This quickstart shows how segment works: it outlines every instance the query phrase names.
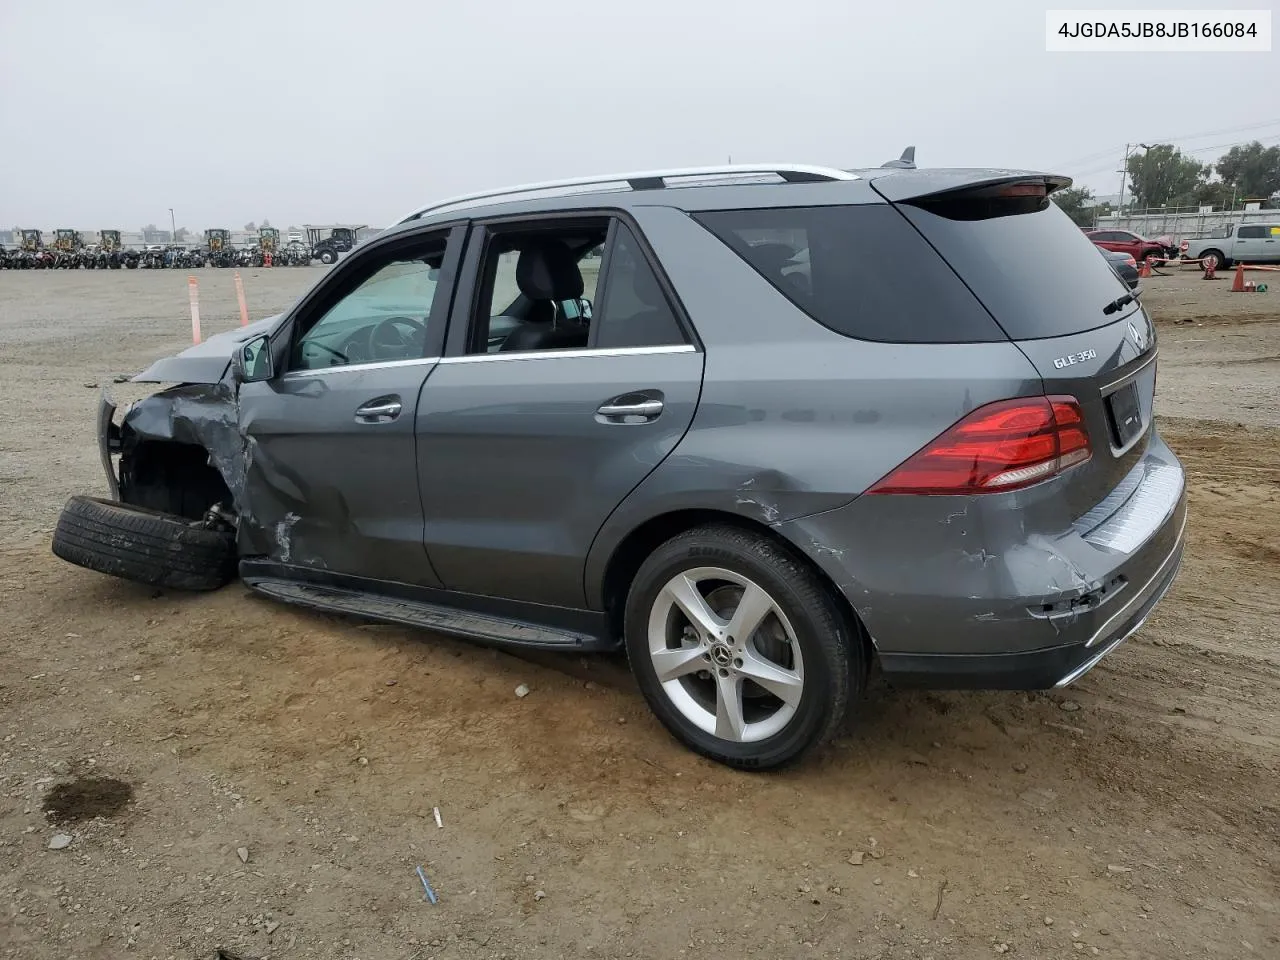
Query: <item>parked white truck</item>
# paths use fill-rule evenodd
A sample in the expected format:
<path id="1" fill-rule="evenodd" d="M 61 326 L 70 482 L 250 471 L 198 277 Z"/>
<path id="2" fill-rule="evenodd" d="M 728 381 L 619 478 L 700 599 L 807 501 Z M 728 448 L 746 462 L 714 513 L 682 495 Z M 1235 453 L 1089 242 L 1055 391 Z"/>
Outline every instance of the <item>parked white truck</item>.
<path id="1" fill-rule="evenodd" d="M 1275 222 L 1259 223 L 1232 224 L 1217 236 L 1191 239 L 1181 254 L 1185 259 L 1214 259 L 1216 268 L 1225 268 L 1236 262 L 1255 263 L 1280 263 L 1280 215 Z"/>

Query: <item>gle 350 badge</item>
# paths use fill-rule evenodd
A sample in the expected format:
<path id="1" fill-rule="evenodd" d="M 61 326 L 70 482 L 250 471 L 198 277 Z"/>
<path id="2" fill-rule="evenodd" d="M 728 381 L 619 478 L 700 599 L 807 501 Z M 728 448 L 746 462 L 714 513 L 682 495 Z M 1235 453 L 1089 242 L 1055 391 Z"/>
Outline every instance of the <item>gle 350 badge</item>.
<path id="1" fill-rule="evenodd" d="M 1077 353 L 1054 359 L 1053 363 L 1055 368 L 1061 369 L 1089 360 L 1095 359 L 1097 355 L 1095 350 L 1089 349 Z"/>

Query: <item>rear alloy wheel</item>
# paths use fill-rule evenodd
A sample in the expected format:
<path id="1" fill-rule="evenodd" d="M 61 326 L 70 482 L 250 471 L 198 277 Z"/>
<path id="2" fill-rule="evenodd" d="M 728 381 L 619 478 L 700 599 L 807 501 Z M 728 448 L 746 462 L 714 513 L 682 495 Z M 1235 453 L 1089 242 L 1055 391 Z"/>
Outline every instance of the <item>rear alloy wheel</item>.
<path id="1" fill-rule="evenodd" d="M 1213 250 L 1208 250 L 1201 254 L 1202 265 L 1207 268 L 1217 269 L 1226 267 L 1227 265 L 1223 256 L 1219 251 Z"/>
<path id="2" fill-rule="evenodd" d="M 667 542 L 652 554 L 637 573 L 628 598 L 625 623 L 627 653 L 640 686 L 655 714 L 678 739 L 710 758 L 734 767 L 765 769 L 787 764 L 830 736 L 842 721 L 852 695 L 860 690 L 865 672 L 862 649 L 823 583 L 786 550 L 766 537 L 732 527 L 711 527 L 692 530 Z"/>

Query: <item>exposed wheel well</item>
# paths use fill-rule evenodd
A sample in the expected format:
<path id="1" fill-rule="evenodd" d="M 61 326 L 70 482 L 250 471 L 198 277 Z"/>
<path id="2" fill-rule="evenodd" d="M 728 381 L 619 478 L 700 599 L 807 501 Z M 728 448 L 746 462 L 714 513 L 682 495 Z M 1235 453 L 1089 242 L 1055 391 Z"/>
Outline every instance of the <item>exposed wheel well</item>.
<path id="1" fill-rule="evenodd" d="M 208 452 L 201 446 L 170 441 L 144 441 L 135 442 L 121 457 L 121 498 L 124 502 L 193 519 L 201 519 L 209 508 L 217 504 L 231 505 L 231 493 L 220 473 L 210 464 Z"/>
<path id="2" fill-rule="evenodd" d="M 634 577 L 646 558 L 662 543 L 690 529 L 711 524 L 727 524 L 764 536 L 788 552 L 804 565 L 823 583 L 835 604 L 845 616 L 852 637 L 864 646 L 867 664 L 872 664 L 875 654 L 874 645 L 849 601 L 825 572 L 799 549 L 765 524 L 727 512 L 693 509 L 664 514 L 651 519 L 635 529 L 618 545 L 610 559 L 604 575 L 603 597 L 612 632 L 616 636 L 622 636 L 627 592 Z"/>

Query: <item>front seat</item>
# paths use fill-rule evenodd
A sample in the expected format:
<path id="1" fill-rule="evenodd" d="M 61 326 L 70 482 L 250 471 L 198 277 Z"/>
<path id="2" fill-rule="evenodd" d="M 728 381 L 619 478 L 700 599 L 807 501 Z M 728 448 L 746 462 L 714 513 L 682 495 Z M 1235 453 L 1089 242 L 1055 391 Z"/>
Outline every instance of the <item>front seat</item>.
<path id="1" fill-rule="evenodd" d="M 584 282 L 577 264 L 567 246 L 558 240 L 539 240 L 522 249 L 516 267 L 516 283 L 521 294 L 532 302 L 526 320 L 508 335 L 500 348 L 501 352 L 516 351 L 585 348 L 588 340 L 588 329 L 585 324 L 563 320 L 557 321 L 557 306 L 563 301 L 580 299 L 584 291 Z"/>

